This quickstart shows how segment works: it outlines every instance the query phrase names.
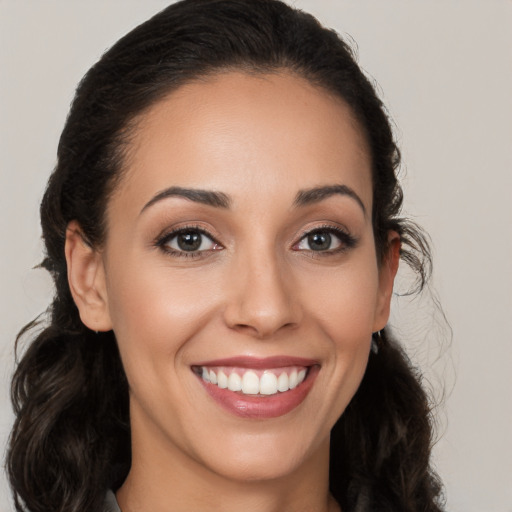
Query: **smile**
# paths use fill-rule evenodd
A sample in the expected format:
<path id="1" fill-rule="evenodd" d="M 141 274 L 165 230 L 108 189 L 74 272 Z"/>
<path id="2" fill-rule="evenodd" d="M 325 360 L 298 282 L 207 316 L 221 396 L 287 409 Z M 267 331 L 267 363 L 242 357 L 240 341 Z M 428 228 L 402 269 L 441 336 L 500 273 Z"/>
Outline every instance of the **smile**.
<path id="1" fill-rule="evenodd" d="M 319 362 L 295 357 L 278 356 L 270 358 L 261 359 L 250 357 L 241 357 L 205 362 L 192 365 L 192 370 L 196 375 L 209 397 L 226 410 L 238 416 L 256 419 L 267 419 L 282 416 L 292 411 L 302 403 L 309 393 L 320 370 Z"/>
<path id="2" fill-rule="evenodd" d="M 197 370 L 203 380 L 216 385 L 222 389 L 227 389 L 234 392 L 240 392 L 245 395 L 262 395 L 267 396 L 285 392 L 293 389 L 303 382 L 306 376 L 308 369 L 307 367 L 292 367 L 265 369 L 264 370 L 256 369 L 225 367 L 210 367 L 202 366 Z"/>

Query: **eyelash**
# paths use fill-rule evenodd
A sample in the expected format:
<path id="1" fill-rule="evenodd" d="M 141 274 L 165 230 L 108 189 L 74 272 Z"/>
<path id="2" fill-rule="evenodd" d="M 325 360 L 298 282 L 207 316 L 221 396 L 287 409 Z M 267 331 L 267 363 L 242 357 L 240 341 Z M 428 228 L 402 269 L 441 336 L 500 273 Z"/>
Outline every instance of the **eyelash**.
<path id="1" fill-rule="evenodd" d="M 162 235 L 157 238 L 154 245 L 167 254 L 174 257 L 183 258 L 200 258 L 213 251 L 223 249 L 222 245 L 207 231 L 201 227 L 194 225 L 182 227 Z M 340 242 L 340 247 L 323 251 L 315 251 L 311 249 L 307 250 L 313 257 L 325 257 L 342 253 L 356 246 L 358 240 L 343 229 L 339 227 L 330 225 L 324 225 L 310 230 L 304 231 L 300 236 L 297 242 L 293 244 L 292 248 L 297 246 L 309 236 L 319 233 L 327 233 L 336 236 Z M 176 250 L 166 245 L 181 234 L 191 232 L 197 233 L 208 238 L 219 248 L 211 250 L 194 251 Z M 300 249 L 294 249 L 299 252 L 304 252 Z"/>
<path id="2" fill-rule="evenodd" d="M 296 247 L 309 236 L 320 233 L 334 234 L 340 241 L 340 247 L 323 251 L 315 251 L 311 249 L 307 251 L 313 257 L 325 257 L 340 254 L 357 246 L 358 241 L 356 238 L 340 227 L 326 224 L 303 232 L 298 241 L 292 247 Z M 299 251 L 301 249 L 295 249 Z"/>
<path id="3" fill-rule="evenodd" d="M 194 259 L 195 258 L 204 257 L 206 253 L 210 253 L 213 251 L 192 251 L 176 250 L 166 245 L 181 234 L 188 233 L 197 233 L 209 239 L 217 246 L 219 246 L 219 250 L 223 248 L 221 244 L 206 230 L 196 225 L 191 225 L 189 226 L 185 226 L 164 234 L 157 238 L 154 245 L 167 254 L 173 257 Z"/>

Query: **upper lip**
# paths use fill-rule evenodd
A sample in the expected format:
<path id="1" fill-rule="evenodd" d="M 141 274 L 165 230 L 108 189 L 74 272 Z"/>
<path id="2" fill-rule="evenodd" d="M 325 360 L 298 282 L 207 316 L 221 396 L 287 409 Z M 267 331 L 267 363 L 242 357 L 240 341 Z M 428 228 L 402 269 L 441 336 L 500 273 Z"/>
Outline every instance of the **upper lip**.
<path id="1" fill-rule="evenodd" d="M 310 359 L 298 357 L 282 355 L 262 358 L 251 356 L 238 356 L 212 360 L 199 362 L 192 365 L 193 366 L 203 366 L 207 367 L 226 366 L 259 369 L 263 369 L 280 368 L 290 366 L 300 366 L 307 367 L 319 364 L 318 361 Z"/>

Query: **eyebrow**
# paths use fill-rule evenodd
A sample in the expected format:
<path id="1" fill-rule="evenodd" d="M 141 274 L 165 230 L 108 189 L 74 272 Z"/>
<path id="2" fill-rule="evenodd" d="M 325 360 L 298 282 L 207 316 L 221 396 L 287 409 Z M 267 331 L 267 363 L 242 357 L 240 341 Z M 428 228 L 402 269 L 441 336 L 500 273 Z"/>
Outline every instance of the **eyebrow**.
<path id="1" fill-rule="evenodd" d="M 327 185 L 299 191 L 294 202 L 294 206 L 300 207 L 312 204 L 317 203 L 334 195 L 340 195 L 349 197 L 355 200 L 362 209 L 364 214 L 366 215 L 366 209 L 361 199 L 353 189 L 345 185 Z"/>
<path id="2" fill-rule="evenodd" d="M 140 213 L 142 213 L 151 206 L 164 199 L 171 197 L 180 197 L 195 202 L 214 207 L 226 209 L 230 207 L 230 198 L 225 194 L 221 192 L 210 191 L 198 189 L 186 188 L 172 186 L 158 193 L 149 201 L 145 204 Z"/>
<path id="3" fill-rule="evenodd" d="M 226 193 L 198 189 L 173 186 L 166 189 L 158 193 L 149 201 L 145 204 L 140 213 L 142 213 L 151 206 L 160 201 L 170 197 L 180 197 L 195 202 L 218 208 L 228 209 L 231 204 L 231 199 Z M 361 199 L 354 190 L 345 185 L 327 185 L 299 191 L 296 196 L 294 203 L 294 207 L 301 207 L 316 203 L 335 195 L 340 195 L 349 197 L 355 200 L 362 209 L 364 214 L 366 214 L 366 209 Z"/>

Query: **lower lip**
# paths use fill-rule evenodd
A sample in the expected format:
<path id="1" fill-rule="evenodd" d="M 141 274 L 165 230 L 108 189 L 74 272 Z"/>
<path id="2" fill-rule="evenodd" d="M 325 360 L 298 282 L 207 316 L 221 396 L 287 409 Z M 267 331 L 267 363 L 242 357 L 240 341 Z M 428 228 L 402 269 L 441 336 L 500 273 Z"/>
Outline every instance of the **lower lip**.
<path id="1" fill-rule="evenodd" d="M 220 388 L 216 385 L 205 381 L 199 376 L 198 377 L 203 386 L 209 395 L 221 406 L 229 412 L 241 417 L 255 419 L 267 419 L 282 416 L 290 412 L 300 405 L 305 399 L 312 387 L 319 370 L 319 366 L 312 366 L 309 370 L 305 380 L 294 389 L 284 392 L 279 392 L 273 395 L 262 396 L 260 395 L 255 396 L 245 395 L 225 389 Z"/>

